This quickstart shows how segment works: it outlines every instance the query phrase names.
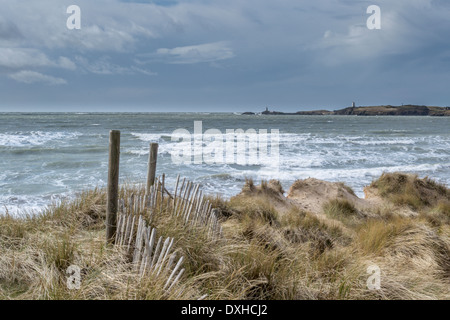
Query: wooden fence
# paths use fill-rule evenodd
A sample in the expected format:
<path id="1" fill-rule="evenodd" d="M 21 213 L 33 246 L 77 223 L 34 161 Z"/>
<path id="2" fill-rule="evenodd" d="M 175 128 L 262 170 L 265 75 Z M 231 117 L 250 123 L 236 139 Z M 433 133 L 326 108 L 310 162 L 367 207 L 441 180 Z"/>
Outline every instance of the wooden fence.
<path id="1" fill-rule="evenodd" d="M 131 258 L 135 270 L 142 277 L 150 274 L 158 277 L 163 276 L 165 281 L 164 290 L 169 291 L 173 289 L 180 280 L 185 270 L 183 266 L 184 256 L 177 257 L 175 247 L 176 239 L 159 237 L 153 223 L 157 215 L 167 215 L 179 220 L 187 232 L 195 232 L 199 230 L 206 233 L 213 241 L 222 237 L 222 229 L 215 210 L 203 193 L 200 186 L 178 175 L 172 193 L 167 189 L 165 175 L 155 178 L 158 144 L 151 143 L 150 150 L 146 195 L 133 195 L 127 199 L 118 199 L 118 186 L 120 143 L 120 132 L 111 130 L 110 139 L 110 153 L 108 187 L 108 205 L 106 225 L 107 229 L 107 243 L 111 243 L 124 248 Z"/>
<path id="2" fill-rule="evenodd" d="M 213 239 L 219 239 L 222 235 L 222 229 L 217 216 L 210 203 L 203 195 L 200 186 L 178 176 L 173 193 L 169 192 L 165 185 L 165 174 L 161 178 L 157 178 L 156 183 L 150 188 L 150 192 L 144 196 L 132 196 L 128 199 L 120 199 L 117 229 L 115 236 L 115 245 L 123 247 L 132 258 L 135 271 L 142 277 L 149 274 L 158 276 L 168 277 L 163 289 L 169 291 L 174 288 L 182 276 L 185 270 L 182 266 L 184 259 L 183 255 L 178 258 L 174 248 L 174 238 L 157 237 L 157 229 L 151 226 L 156 214 L 171 215 L 180 219 L 187 232 L 199 230 L 188 226 L 198 226 L 203 227 L 202 233 L 206 229 L 207 235 Z"/>
<path id="3" fill-rule="evenodd" d="M 179 258 L 176 264 L 175 263 L 177 256 L 176 252 L 170 253 L 173 248 L 174 239 L 169 237 L 164 239 L 160 236 L 157 241 L 157 229 L 147 225 L 142 215 L 127 215 L 122 212 L 119 216 L 118 231 L 116 234 L 116 245 L 125 247 L 128 253 L 132 255 L 132 259 L 135 270 L 142 277 L 148 274 L 155 274 L 157 278 L 159 275 L 168 276 L 167 280 L 164 286 L 165 290 L 170 291 L 180 279 L 184 272 L 184 269 L 180 269 L 184 259 L 183 255 Z"/>

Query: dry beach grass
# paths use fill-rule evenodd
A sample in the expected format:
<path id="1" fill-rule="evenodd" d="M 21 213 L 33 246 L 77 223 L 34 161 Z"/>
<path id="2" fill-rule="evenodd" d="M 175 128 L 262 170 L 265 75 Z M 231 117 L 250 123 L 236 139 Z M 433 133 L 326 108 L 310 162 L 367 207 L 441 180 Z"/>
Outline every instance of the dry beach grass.
<path id="1" fill-rule="evenodd" d="M 94 190 L 80 194 L 76 200 L 54 205 L 38 215 L 15 218 L 6 214 L 0 217 L 0 299 L 197 299 L 207 293 L 207 299 L 450 299 L 450 189 L 427 178 L 421 179 L 413 175 L 396 173 L 383 175 L 366 188 L 366 199 L 358 199 L 346 185 L 306 180 L 296 182 L 286 197 L 278 181 L 263 182 L 258 186 L 249 179 L 240 194 L 226 201 L 216 196 L 210 199 L 219 214 L 223 229 L 223 238 L 213 239 L 200 227 L 182 228 L 178 218 L 162 212 L 152 221 L 161 235 L 175 238 L 174 246 L 185 258 L 185 274 L 174 291 L 163 291 L 164 279 L 151 276 L 141 278 L 136 274 L 122 249 L 104 245 L 105 231 L 104 225 L 106 196 L 104 190 Z M 68 290 L 66 267 L 75 264 L 81 268 L 81 285 L 79 290 Z M 367 290 L 367 268 L 376 264 L 381 270 L 381 290 Z M 123 196 L 145 192 L 141 187 L 124 186 L 121 191 Z M 307 197 L 317 193 L 317 198 Z"/>

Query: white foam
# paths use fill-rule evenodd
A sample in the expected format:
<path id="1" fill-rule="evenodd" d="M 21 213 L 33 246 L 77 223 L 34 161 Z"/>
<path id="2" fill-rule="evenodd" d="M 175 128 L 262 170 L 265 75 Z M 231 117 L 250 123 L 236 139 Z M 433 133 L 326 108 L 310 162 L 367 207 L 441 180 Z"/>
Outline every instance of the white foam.
<path id="1" fill-rule="evenodd" d="M 163 134 L 157 133 L 159 134 L 145 133 L 136 133 L 132 132 L 131 135 L 142 141 L 147 142 L 157 142 L 162 138 Z"/>
<path id="2" fill-rule="evenodd" d="M 35 131 L 27 132 L 19 131 L 21 132 L 4 133 L 0 133 L 0 146 L 7 147 L 17 147 L 36 146 L 40 146 L 49 143 L 50 141 L 57 140 L 74 139 L 82 134 L 78 132 L 51 132 Z"/>
<path id="3" fill-rule="evenodd" d="M 19 216 L 27 214 L 36 214 L 41 212 L 45 209 L 48 204 L 43 197 L 37 196 L 32 196 L 19 195 L 15 196 L 0 196 L 0 202 L 2 205 L 0 208 L 0 215 L 7 213 L 12 216 Z"/>
<path id="4" fill-rule="evenodd" d="M 202 184 L 202 188 L 208 193 L 219 193 L 227 197 L 237 194 L 241 189 L 247 176 L 256 180 L 280 179 L 285 190 L 296 180 L 311 177 L 331 181 L 341 181 L 351 186 L 358 195 L 362 195 L 362 188 L 384 172 L 403 171 L 429 175 L 447 184 L 450 180 L 450 138 L 448 134 L 426 135 L 418 135 L 404 134 L 403 130 L 387 130 L 386 134 L 358 129 L 351 131 L 337 127 L 338 132 L 335 136 L 331 131 L 317 132 L 317 127 L 309 126 L 314 132 L 287 133 L 282 131 L 284 125 L 280 125 L 279 167 L 270 157 L 262 157 L 257 165 L 190 164 L 176 165 L 172 162 L 171 152 L 179 142 L 171 141 L 172 133 L 167 133 L 168 127 L 157 133 L 138 132 L 140 128 L 136 126 L 135 132 L 123 137 L 121 164 L 121 181 L 136 181 L 145 180 L 149 149 L 148 142 L 159 142 L 158 172 L 167 174 L 167 183 L 174 183 L 177 174 Z M 86 189 L 97 186 L 104 186 L 107 174 L 107 152 L 99 154 L 80 155 L 79 159 L 69 154 L 71 145 L 78 151 L 86 142 L 92 146 L 107 143 L 107 134 L 97 124 L 95 119 L 87 123 L 93 123 L 81 140 L 72 140 L 82 133 L 64 132 L 23 131 L 0 133 L 0 147 L 16 148 L 28 152 L 26 147 L 41 146 L 48 148 L 57 148 L 64 144 L 64 152 L 47 154 L 35 158 L 24 166 L 19 157 L 17 163 L 0 163 L 4 168 L 0 173 L 0 214 L 5 204 L 10 212 L 27 210 L 41 210 L 46 205 L 65 194 L 72 195 L 81 188 Z M 202 150 L 194 148 L 194 138 L 199 138 L 190 126 L 188 135 L 178 137 L 191 138 L 192 148 L 192 161 Z M 69 161 L 70 166 L 50 166 L 45 164 Z M 224 141 L 231 138 L 222 128 Z M 250 147 L 257 147 L 254 141 L 250 140 Z M 53 200 L 49 193 L 58 194 Z M 258 132 L 258 123 L 254 122 L 254 126 Z M 270 151 L 270 136 L 267 142 Z M 210 141 L 204 141 L 203 146 L 207 145 Z M 236 123 L 237 129 L 242 123 Z"/>

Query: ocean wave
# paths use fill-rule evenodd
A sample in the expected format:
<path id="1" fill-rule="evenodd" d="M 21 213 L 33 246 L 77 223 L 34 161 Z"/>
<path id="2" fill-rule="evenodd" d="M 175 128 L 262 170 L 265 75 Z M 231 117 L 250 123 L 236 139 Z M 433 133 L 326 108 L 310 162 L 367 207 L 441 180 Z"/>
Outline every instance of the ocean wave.
<path id="1" fill-rule="evenodd" d="M 242 179 L 237 179 L 236 177 L 229 173 L 216 173 L 218 174 L 213 174 L 199 177 L 200 180 L 208 180 L 212 179 L 223 180 L 230 180 L 237 181 L 235 180 L 240 180 Z"/>
<path id="2" fill-rule="evenodd" d="M 35 215 L 44 212 L 47 208 L 53 204 L 55 204 L 68 197 L 68 195 L 64 195 L 60 195 L 34 196 L 26 195 L 4 196 L 0 196 L 0 202 L 2 205 L 0 208 L 0 215 L 7 214 L 14 217 L 19 217 L 29 215 Z"/>
<path id="3" fill-rule="evenodd" d="M 241 179 L 248 176 L 251 177 L 258 177 L 262 179 L 277 179 L 283 181 L 292 181 L 312 177 L 317 179 L 343 181 L 350 184 L 356 181 L 363 181 L 370 182 L 369 180 L 375 177 L 379 177 L 384 172 L 399 172 L 430 173 L 445 169 L 450 169 L 450 165 L 434 164 L 421 164 L 419 165 L 387 166 L 383 166 L 368 168 L 335 168 L 331 169 L 329 168 L 282 170 L 274 171 L 273 169 L 263 168 L 257 171 L 249 170 L 242 170 L 233 172 L 231 176 Z"/>
<path id="4" fill-rule="evenodd" d="M 450 165 L 434 164 L 422 164 L 420 165 L 386 166 L 382 166 L 369 168 L 356 168 L 346 169 L 348 168 L 332 169 L 327 168 L 307 169 L 296 169 L 292 170 L 286 169 L 281 169 L 277 171 L 272 168 L 266 168 L 264 167 L 259 170 L 238 170 L 231 172 L 231 176 L 238 181 L 242 181 L 246 178 L 253 178 L 257 180 L 268 180 L 275 179 L 281 181 L 284 187 L 287 188 L 296 180 L 301 179 L 314 178 L 329 181 L 335 181 L 344 182 L 354 189 L 358 196 L 361 196 L 363 187 L 371 183 L 372 180 L 378 178 L 383 172 L 404 172 L 415 173 L 424 175 L 428 175 L 438 171 L 446 170 L 450 169 Z M 220 190 L 220 184 L 216 187 Z"/>
<path id="5" fill-rule="evenodd" d="M 149 149 L 147 148 L 133 148 L 135 149 L 130 149 L 123 152 L 124 154 L 129 155 L 136 155 L 141 156 L 148 155 L 149 153 Z"/>
<path id="6" fill-rule="evenodd" d="M 363 145 L 412 145 L 416 144 L 419 140 L 409 139 L 390 139 L 382 140 L 384 139 L 381 139 L 377 140 L 366 140 L 356 141 L 358 140 L 351 141 L 352 144 Z"/>
<path id="7" fill-rule="evenodd" d="M 146 142 L 156 142 L 160 141 L 163 137 L 164 136 L 169 136 L 160 133 L 154 134 L 156 133 L 135 133 L 133 132 L 130 134 L 139 140 Z"/>
<path id="8" fill-rule="evenodd" d="M 44 145 L 52 141 L 61 140 L 74 139 L 82 135 L 81 133 L 77 132 L 55 132 L 35 131 L 27 132 L 19 131 L 21 132 L 0 133 L 0 146 L 7 147 L 20 147 L 39 146 Z"/>
<path id="9" fill-rule="evenodd" d="M 390 145 L 415 145 L 419 143 L 434 143 L 446 144 L 450 143 L 449 138 L 429 137 L 409 137 L 405 138 L 401 137 L 397 138 L 390 137 L 356 136 L 344 136 L 340 135 L 334 136 L 317 136 L 310 133 L 300 133 L 296 134 L 290 133 L 279 133 L 279 141 L 280 145 L 289 147 L 296 146 L 303 144 L 310 146 L 319 145 L 360 145 L 367 146 Z M 182 133 L 178 132 L 176 133 L 131 133 L 132 136 L 144 142 L 157 142 L 173 144 L 179 143 L 183 139 L 190 139 L 193 144 L 194 140 L 203 142 L 203 146 L 208 145 L 211 140 L 206 134 Z M 237 133 L 227 133 L 223 130 L 222 134 L 223 142 L 230 141 L 238 142 Z M 259 144 L 258 138 L 253 139 L 246 137 L 247 144 L 254 146 Z M 268 130 L 267 143 L 270 147 L 271 141 L 270 130 Z M 172 138 L 176 139 L 178 141 L 172 141 Z"/>
<path id="10" fill-rule="evenodd" d="M 216 124 L 221 127 L 225 155 L 227 150 L 225 140 L 234 140 L 235 155 L 245 153 L 236 150 L 236 134 L 227 134 L 225 128 L 254 127 L 258 133 L 261 127 L 266 127 L 269 135 L 272 128 L 279 129 L 279 163 L 269 156 L 260 158 L 258 165 L 216 164 L 193 164 L 196 155 L 204 155 L 198 147 L 194 145 L 194 138 L 201 138 L 194 134 L 192 123 L 186 122 L 191 115 L 170 116 L 150 126 L 141 120 L 143 115 L 108 115 L 108 127 L 122 128 L 120 181 L 145 181 L 150 141 L 159 143 L 157 173 L 165 173 L 169 190 L 173 190 L 177 174 L 203 185 L 205 193 L 218 193 L 226 197 L 232 196 L 240 191 L 247 177 L 259 180 L 279 179 L 286 190 L 295 180 L 311 177 L 332 181 L 342 181 L 354 188 L 356 193 L 362 192 L 362 188 L 384 172 L 401 171 L 428 175 L 445 183 L 450 183 L 450 134 L 447 124 L 436 126 L 425 123 L 421 126 L 407 119 L 395 126 L 383 123 L 376 119 L 348 118 L 333 118 L 334 123 L 322 121 L 319 125 L 314 118 L 295 118 L 278 121 L 276 117 L 254 118 L 229 116 L 225 115 L 223 120 L 215 115 L 211 117 L 203 132 Z M 0 134 L 0 213 L 5 204 L 10 211 L 17 209 L 36 209 L 53 202 L 48 193 L 61 194 L 66 192 L 72 195 L 78 190 L 106 184 L 108 165 L 108 132 L 104 123 L 94 117 L 79 116 L 75 122 L 65 116 L 42 118 L 39 123 L 21 118 L 14 124 L 8 123 Z M 177 165 L 171 160 L 174 147 L 181 146 L 178 141 L 172 141 L 172 129 L 177 127 L 186 128 L 190 134 L 177 136 L 191 139 L 191 163 Z M 260 146 L 252 139 L 246 143 L 245 154 L 249 154 L 248 150 Z M 203 147 L 209 144 L 208 137 L 203 136 Z M 362 126 L 358 121 L 370 121 L 374 123 Z M 269 151 L 271 142 L 269 136 L 267 141 Z M 75 128 L 64 129 L 68 124 Z"/>

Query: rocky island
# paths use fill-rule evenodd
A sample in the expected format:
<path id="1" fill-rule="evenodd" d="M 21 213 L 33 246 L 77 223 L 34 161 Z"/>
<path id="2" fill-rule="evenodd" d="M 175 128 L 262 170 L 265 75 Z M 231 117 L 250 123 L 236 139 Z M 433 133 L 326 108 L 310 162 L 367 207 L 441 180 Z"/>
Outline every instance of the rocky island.
<path id="1" fill-rule="evenodd" d="M 369 116 L 450 116 L 450 107 L 425 106 L 415 105 L 406 105 L 398 106 L 384 105 L 382 106 L 358 106 L 360 107 L 353 106 L 333 111 L 325 110 L 301 111 L 293 113 L 288 113 L 276 111 L 269 111 L 267 107 L 265 111 L 261 112 L 262 115 L 346 115 Z M 256 113 L 248 112 L 244 112 L 243 115 L 251 115 Z"/>

